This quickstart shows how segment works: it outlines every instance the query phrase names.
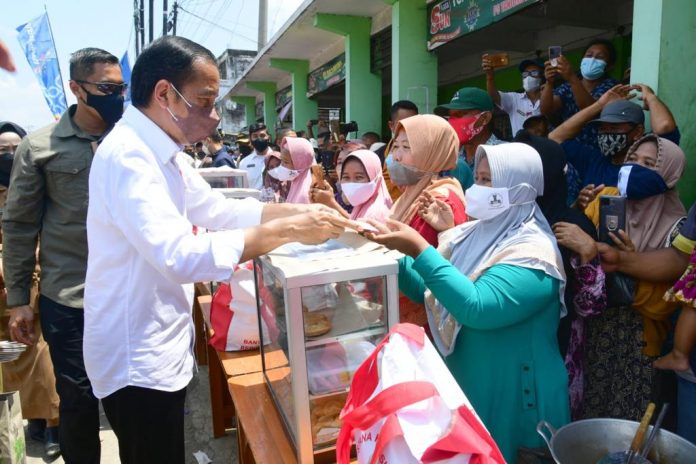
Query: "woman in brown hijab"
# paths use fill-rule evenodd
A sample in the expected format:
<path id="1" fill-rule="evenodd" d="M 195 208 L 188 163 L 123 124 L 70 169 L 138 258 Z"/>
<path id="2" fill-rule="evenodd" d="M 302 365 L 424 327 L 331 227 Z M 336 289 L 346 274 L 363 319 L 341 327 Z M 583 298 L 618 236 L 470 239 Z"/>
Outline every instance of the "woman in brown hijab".
<path id="1" fill-rule="evenodd" d="M 418 200 L 424 197 L 440 202 L 440 211 L 451 212 L 451 217 L 447 218 L 448 222 L 458 225 L 466 221 L 464 193 L 460 184 L 456 179 L 440 177 L 440 172 L 455 168 L 457 159 L 458 141 L 456 133 L 444 118 L 433 115 L 416 115 L 400 121 L 396 128 L 395 135 L 386 163 L 392 183 L 396 185 L 402 190 L 402 194 L 393 206 L 391 212 L 391 218 L 407 224 L 416 230 L 432 245 L 438 247 L 437 235 L 442 229 L 433 227 L 438 221 L 430 217 L 428 221 L 418 212 L 422 203 Z M 444 207 L 443 203 L 447 204 L 449 208 Z"/>
<path id="2" fill-rule="evenodd" d="M 438 246 L 438 233 L 452 226 L 452 221 L 456 226 L 466 221 L 463 190 L 456 179 L 440 177 L 440 172 L 455 168 L 458 154 L 458 139 L 456 133 L 444 118 L 433 115 L 417 115 L 402 120 L 398 123 L 386 163 L 392 183 L 403 192 L 391 209 L 391 218 L 407 224 L 414 229 L 434 247 Z M 399 300 L 400 313 L 400 321 L 413 323 L 428 328 L 427 316 L 423 305 L 410 300 L 402 293 Z M 448 218 L 428 217 L 423 206 L 423 198 Z M 437 222 L 443 222 L 451 224 L 445 227 L 437 227 Z"/>

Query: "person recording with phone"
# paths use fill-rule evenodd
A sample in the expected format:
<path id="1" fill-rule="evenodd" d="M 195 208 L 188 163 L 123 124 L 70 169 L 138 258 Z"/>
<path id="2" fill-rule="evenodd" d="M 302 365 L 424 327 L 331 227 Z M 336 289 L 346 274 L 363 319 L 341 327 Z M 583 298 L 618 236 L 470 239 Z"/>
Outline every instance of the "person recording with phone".
<path id="1" fill-rule="evenodd" d="M 579 111 L 591 105 L 602 95 L 619 83 L 615 79 L 611 78 L 608 73 L 616 62 L 617 51 L 611 41 L 601 39 L 597 39 L 588 43 L 584 50 L 579 75 L 575 71 L 565 55 L 551 58 L 545 64 L 545 78 L 548 83 L 542 91 L 540 108 L 541 113 L 552 119 L 559 116 L 562 122 L 567 120 Z M 587 127 L 578 136 L 579 142 L 595 147 L 597 132 L 595 128 Z M 553 84 L 559 77 L 566 81 L 555 89 Z M 550 47 L 550 52 L 556 53 L 553 49 L 558 47 Z"/>
<path id="2" fill-rule="evenodd" d="M 519 64 L 518 68 L 522 76 L 522 82 L 523 92 L 500 92 L 497 88 L 494 75 L 495 67 L 490 55 L 484 54 L 482 58 L 482 67 L 486 75 L 486 88 L 496 106 L 508 114 L 510 121 L 513 135 L 517 134 L 523 127 L 524 122 L 530 117 L 541 114 L 540 106 L 541 100 L 541 88 L 544 81 L 544 67 L 542 63 L 534 60 L 524 60 Z"/>

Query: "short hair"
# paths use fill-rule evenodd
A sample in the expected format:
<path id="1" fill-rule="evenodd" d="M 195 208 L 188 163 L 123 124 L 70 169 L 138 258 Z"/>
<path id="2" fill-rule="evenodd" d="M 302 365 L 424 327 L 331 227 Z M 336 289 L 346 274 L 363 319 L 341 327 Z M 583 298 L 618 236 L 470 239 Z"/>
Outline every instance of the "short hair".
<path id="1" fill-rule="evenodd" d="M 595 45 L 599 45 L 603 46 L 607 49 L 608 53 L 608 61 L 607 65 L 611 65 L 616 62 L 617 54 L 616 49 L 614 45 L 610 40 L 604 39 L 594 39 L 587 43 L 583 51 L 583 57 L 588 49 Z"/>
<path id="2" fill-rule="evenodd" d="M 223 140 L 222 136 L 220 134 L 217 130 L 214 130 L 208 137 L 215 143 L 221 143 Z"/>
<path id="3" fill-rule="evenodd" d="M 362 137 L 369 137 L 377 139 L 377 141 L 381 141 L 381 138 L 379 134 L 375 132 L 371 131 L 369 131 L 364 133 L 363 133 Z"/>
<path id="4" fill-rule="evenodd" d="M 69 62 L 69 72 L 71 80 L 85 80 L 93 73 L 95 65 L 104 63 L 120 65 L 120 63 L 117 57 L 110 53 L 102 49 L 90 47 L 78 50 L 71 54 Z"/>
<path id="5" fill-rule="evenodd" d="M 400 110 L 404 110 L 416 112 L 414 113 L 419 115 L 419 111 L 417 105 L 411 101 L 407 100 L 400 100 L 396 102 L 391 106 L 391 119 L 393 120 L 396 114 Z"/>
<path id="6" fill-rule="evenodd" d="M 138 108 L 142 108 L 148 105 L 157 82 L 163 79 L 170 81 L 174 86 L 180 89 L 187 82 L 193 79 L 194 74 L 191 70 L 196 62 L 203 61 L 216 65 L 215 56 L 206 48 L 190 40 L 180 36 L 164 36 L 154 41 L 142 51 L 133 68 L 131 78 L 131 99 L 134 106 Z"/>
<path id="7" fill-rule="evenodd" d="M 254 133 L 263 130 L 267 130 L 267 126 L 263 123 L 255 123 L 249 126 L 249 136 Z"/>

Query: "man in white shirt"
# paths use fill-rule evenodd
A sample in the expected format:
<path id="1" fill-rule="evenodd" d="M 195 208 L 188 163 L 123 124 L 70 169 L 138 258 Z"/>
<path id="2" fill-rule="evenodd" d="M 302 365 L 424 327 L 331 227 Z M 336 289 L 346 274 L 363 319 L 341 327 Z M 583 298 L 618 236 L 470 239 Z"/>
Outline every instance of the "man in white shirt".
<path id="1" fill-rule="evenodd" d="M 95 395 L 102 400 L 104 410 L 118 439 L 121 463 L 184 463 L 184 411 L 185 389 L 192 377 L 194 332 L 191 314 L 194 281 L 228 280 L 236 264 L 261 255 L 287 242 L 319 243 L 339 235 L 350 222 L 315 206 L 264 204 L 252 199 L 228 200 L 213 191 L 192 167 L 176 159 L 184 144 L 194 143 L 210 134 L 220 121 L 214 107 L 220 84 L 215 57 L 205 48 L 182 37 L 165 36 L 150 44 L 139 57 L 132 71 L 132 105 L 97 150 L 91 169 L 87 227 L 89 254 L 85 293 L 84 361 Z M 197 235 L 192 230 L 194 225 L 218 231 Z"/>
<path id="2" fill-rule="evenodd" d="M 522 76 L 523 92 L 498 92 L 494 77 L 494 69 L 487 54 L 482 56 L 482 67 L 486 74 L 487 91 L 497 106 L 509 115 L 513 136 L 522 129 L 524 123 L 529 117 L 541 114 L 540 106 L 541 96 L 541 86 L 544 80 L 544 68 L 542 63 L 534 60 L 524 60 L 517 66 Z"/>
<path id="3" fill-rule="evenodd" d="M 265 160 L 266 156 L 270 155 L 272 151 L 269 146 L 270 142 L 270 138 L 266 126 L 262 123 L 258 123 L 250 126 L 249 130 L 251 143 L 254 149 L 252 153 L 244 158 L 239 164 L 239 168 L 246 171 L 249 183 L 249 187 L 260 190 L 263 188 L 263 173 L 265 166 Z"/>

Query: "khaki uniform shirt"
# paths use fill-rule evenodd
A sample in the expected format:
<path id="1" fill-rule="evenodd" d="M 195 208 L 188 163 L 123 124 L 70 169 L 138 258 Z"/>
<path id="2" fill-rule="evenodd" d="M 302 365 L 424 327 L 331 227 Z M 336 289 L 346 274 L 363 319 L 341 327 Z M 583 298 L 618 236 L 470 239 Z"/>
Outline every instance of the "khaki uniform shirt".
<path id="1" fill-rule="evenodd" d="M 35 269 L 35 252 L 40 238 L 39 260 L 42 272 L 40 294 L 60 304 L 75 308 L 83 308 L 83 294 L 87 262 L 86 218 L 88 202 L 88 182 L 93 153 L 92 143 L 98 138 L 82 131 L 72 120 L 76 108 L 74 104 L 63 115 L 60 120 L 25 137 L 16 150 L 2 222 L 3 238 L 3 263 L 7 293 L 7 305 L 11 307 L 29 304 L 33 273 Z"/>

